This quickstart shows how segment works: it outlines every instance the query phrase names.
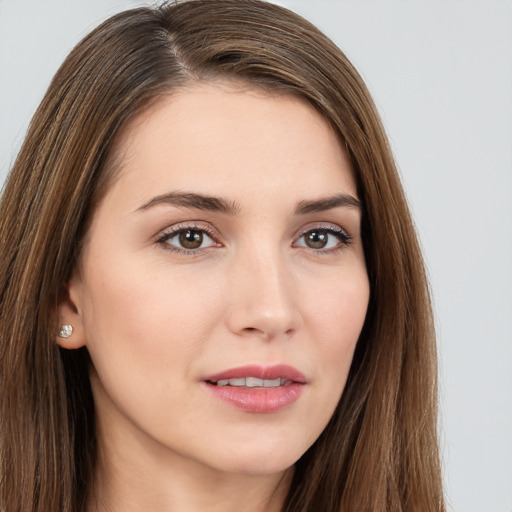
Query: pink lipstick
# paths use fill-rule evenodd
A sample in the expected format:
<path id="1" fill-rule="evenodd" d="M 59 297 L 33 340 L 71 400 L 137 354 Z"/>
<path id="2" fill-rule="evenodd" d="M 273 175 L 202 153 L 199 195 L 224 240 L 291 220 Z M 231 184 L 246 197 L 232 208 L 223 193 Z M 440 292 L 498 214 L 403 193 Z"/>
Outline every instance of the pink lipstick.
<path id="1" fill-rule="evenodd" d="M 277 365 L 269 366 L 250 365 L 234 368 L 204 378 L 203 382 L 207 390 L 218 398 L 246 412 L 259 413 L 272 413 L 277 412 L 290 405 L 298 399 L 306 383 L 306 377 L 299 370 L 287 365 Z"/>

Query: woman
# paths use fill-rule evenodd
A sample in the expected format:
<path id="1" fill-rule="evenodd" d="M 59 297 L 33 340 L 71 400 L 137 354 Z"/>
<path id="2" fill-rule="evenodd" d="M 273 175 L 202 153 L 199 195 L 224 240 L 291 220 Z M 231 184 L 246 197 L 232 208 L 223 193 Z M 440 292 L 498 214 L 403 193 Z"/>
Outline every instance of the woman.
<path id="1" fill-rule="evenodd" d="M 185 510 L 350 511 L 444 510 L 436 437 L 436 361 L 429 295 L 416 237 L 382 126 L 365 86 L 343 54 L 308 22 L 280 7 L 253 0 L 195 0 L 153 9 L 139 9 L 118 14 L 98 27 L 75 48 L 56 75 L 34 119 L 5 188 L 1 206 L 0 334 L 2 370 L 0 507 L 5 511 Z"/>

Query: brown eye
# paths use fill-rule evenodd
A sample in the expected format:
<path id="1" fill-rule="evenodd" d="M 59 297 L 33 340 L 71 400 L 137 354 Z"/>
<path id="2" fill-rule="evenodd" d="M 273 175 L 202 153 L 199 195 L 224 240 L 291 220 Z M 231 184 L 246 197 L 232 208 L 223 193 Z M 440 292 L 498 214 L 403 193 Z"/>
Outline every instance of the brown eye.
<path id="1" fill-rule="evenodd" d="M 203 240 L 203 233 L 200 231 L 189 229 L 179 232 L 178 239 L 181 246 L 186 249 L 197 249 L 202 246 Z"/>
<path id="2" fill-rule="evenodd" d="M 208 233 L 205 229 L 190 227 L 183 227 L 164 234 L 158 241 L 158 243 L 165 245 L 166 248 L 175 252 L 187 253 L 191 254 L 198 253 L 204 249 L 214 247 L 219 245 L 215 241 Z"/>
<path id="3" fill-rule="evenodd" d="M 329 252 L 350 245 L 351 237 L 341 228 L 337 226 L 333 226 L 332 228 L 324 228 L 320 227 L 311 229 L 303 233 L 294 245 L 300 247 L 304 247 L 318 251 Z"/>
<path id="4" fill-rule="evenodd" d="M 326 230 L 316 230 L 308 232 L 304 236 L 305 244 L 309 247 L 315 249 L 320 249 L 325 248 L 329 240 L 329 232 Z"/>

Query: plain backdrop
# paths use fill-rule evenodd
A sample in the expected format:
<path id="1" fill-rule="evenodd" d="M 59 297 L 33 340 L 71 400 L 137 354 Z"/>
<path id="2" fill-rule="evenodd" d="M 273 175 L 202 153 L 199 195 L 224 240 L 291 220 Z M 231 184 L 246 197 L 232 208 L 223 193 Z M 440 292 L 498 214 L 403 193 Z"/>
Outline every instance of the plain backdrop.
<path id="1" fill-rule="evenodd" d="M 327 33 L 349 57 L 366 80 L 381 113 L 392 144 L 423 245 L 434 295 L 440 351 L 441 415 L 440 425 L 447 496 L 450 510 L 458 512 L 512 512 L 512 0 L 285 0 L 277 2 L 307 17 Z M 56 69 L 72 47 L 98 23 L 116 11 L 145 3 L 116 0 L 0 0 L 0 183 L 12 164 L 30 119 Z"/>

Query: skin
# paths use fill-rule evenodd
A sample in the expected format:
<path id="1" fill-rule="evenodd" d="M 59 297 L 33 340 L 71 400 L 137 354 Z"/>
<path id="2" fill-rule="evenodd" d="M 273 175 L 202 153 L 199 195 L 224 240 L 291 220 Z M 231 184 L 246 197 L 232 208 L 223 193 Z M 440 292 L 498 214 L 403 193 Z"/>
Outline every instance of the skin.
<path id="1" fill-rule="evenodd" d="M 226 83 L 196 85 L 166 96 L 126 127 L 117 145 L 121 171 L 95 212 L 81 260 L 67 287 L 68 293 L 60 305 L 60 322 L 74 326 L 73 336 L 58 343 L 70 349 L 86 345 L 92 358 L 91 380 L 97 411 L 100 454 L 96 485 L 89 504 L 89 510 L 234 511 L 271 511 L 280 510 L 293 474 L 293 464 L 316 440 L 329 420 L 341 396 L 368 305 L 369 287 L 360 234 L 361 209 L 348 205 L 298 215 L 297 205 L 341 194 L 358 198 L 350 162 L 329 125 L 304 101 L 291 95 L 271 94 Z M 281 410 L 268 414 L 246 412 L 220 400 L 204 389 L 203 377 L 246 364 L 272 365 L 289 364 L 305 374 L 307 381 L 298 400 Z M 224 198 L 237 209 L 230 213 L 160 203 L 147 206 L 155 198 L 171 192 L 184 192 Z M 187 227 L 203 238 L 200 247 L 183 252 L 175 229 Z M 313 228 L 320 229 L 327 244 L 321 249 L 311 247 Z M 349 245 L 331 229 L 351 236 Z"/>

